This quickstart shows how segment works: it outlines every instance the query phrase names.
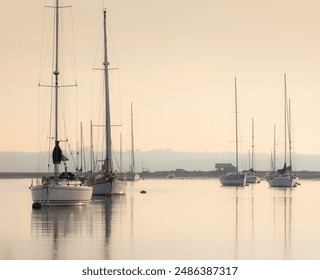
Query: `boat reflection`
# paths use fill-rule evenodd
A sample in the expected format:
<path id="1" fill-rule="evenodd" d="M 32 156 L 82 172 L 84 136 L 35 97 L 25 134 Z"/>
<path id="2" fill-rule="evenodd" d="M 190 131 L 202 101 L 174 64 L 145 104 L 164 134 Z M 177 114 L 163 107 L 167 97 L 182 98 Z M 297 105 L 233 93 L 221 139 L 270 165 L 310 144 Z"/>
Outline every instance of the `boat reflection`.
<path id="1" fill-rule="evenodd" d="M 279 188 L 275 190 L 274 195 L 273 206 L 274 212 L 273 216 L 274 224 L 274 247 L 283 252 L 279 252 L 283 257 L 283 259 L 291 259 L 292 257 L 291 247 L 292 233 L 292 195 L 293 189 L 289 188 L 281 189 Z"/>
<path id="2" fill-rule="evenodd" d="M 292 237 L 294 234 L 293 224 L 294 216 L 292 212 L 293 206 L 293 195 L 294 189 L 284 188 L 277 188 L 272 190 L 273 194 L 272 198 L 268 201 L 260 195 L 260 191 L 253 187 L 247 190 L 251 192 L 251 199 L 248 194 L 244 194 L 244 188 L 234 188 L 234 192 L 233 203 L 229 206 L 234 209 L 233 219 L 234 237 L 234 259 L 292 259 Z"/>
<path id="3" fill-rule="evenodd" d="M 110 240 L 112 237 L 112 230 L 113 218 L 118 218 L 125 204 L 125 197 L 121 196 L 115 196 L 111 197 L 99 197 L 99 200 L 94 200 L 87 206 L 44 207 L 41 209 L 33 209 L 31 213 L 31 233 L 32 237 L 37 239 L 37 247 L 41 248 L 41 252 L 35 252 L 36 258 L 41 259 L 51 259 L 55 260 L 74 259 L 110 259 Z"/>

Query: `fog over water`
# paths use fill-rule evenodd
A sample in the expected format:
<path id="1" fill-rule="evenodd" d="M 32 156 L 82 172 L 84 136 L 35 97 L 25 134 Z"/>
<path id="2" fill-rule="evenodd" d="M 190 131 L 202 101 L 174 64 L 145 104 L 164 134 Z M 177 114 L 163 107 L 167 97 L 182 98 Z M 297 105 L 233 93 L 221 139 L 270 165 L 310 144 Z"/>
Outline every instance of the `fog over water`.
<path id="1" fill-rule="evenodd" d="M 179 169 L 208 171 L 215 170 L 215 163 L 230 163 L 234 164 L 235 161 L 233 152 L 225 153 L 197 152 L 177 152 L 170 149 L 158 150 L 149 151 L 136 151 L 136 167 L 138 172 L 143 170 L 158 171 L 163 171 Z M 0 152 L 0 172 L 34 172 L 38 171 L 38 153 L 8 152 Z M 293 155 L 293 170 L 298 171 L 306 170 L 311 171 L 320 171 L 320 155 Z M 271 154 L 257 153 L 255 157 L 254 169 L 260 171 L 266 171 L 271 169 Z M 242 154 L 240 157 L 240 170 L 244 170 L 248 169 L 249 160 L 248 159 L 248 154 Z M 128 169 L 129 166 L 130 152 L 123 152 L 123 158 L 124 170 Z M 73 155 L 69 155 L 69 168 L 73 170 L 73 164 L 77 162 L 76 151 Z M 119 152 L 115 152 L 115 169 L 119 169 Z M 283 156 L 277 157 L 277 168 L 283 167 Z M 90 171 L 90 160 L 89 151 L 86 154 L 86 168 Z M 39 158 L 47 157 L 49 153 L 43 153 Z M 45 167 L 47 161 L 43 161 Z"/>

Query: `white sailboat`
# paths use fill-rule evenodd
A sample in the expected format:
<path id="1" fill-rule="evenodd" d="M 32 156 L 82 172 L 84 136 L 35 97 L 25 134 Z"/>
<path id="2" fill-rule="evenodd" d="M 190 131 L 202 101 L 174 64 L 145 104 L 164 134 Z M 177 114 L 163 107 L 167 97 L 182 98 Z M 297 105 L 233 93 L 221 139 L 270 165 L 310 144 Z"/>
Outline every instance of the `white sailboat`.
<path id="1" fill-rule="evenodd" d="M 246 174 L 246 183 L 254 184 L 259 183 L 260 183 L 260 178 L 258 176 L 254 175 L 254 120 L 252 117 L 252 142 L 251 159 L 251 167 L 248 174 Z"/>
<path id="2" fill-rule="evenodd" d="M 131 159 L 130 170 L 127 174 L 126 172 L 126 180 L 129 181 L 136 181 L 140 179 L 140 175 L 136 172 L 135 163 L 135 159 L 134 144 L 134 140 L 133 123 L 133 106 L 131 101 Z"/>
<path id="3" fill-rule="evenodd" d="M 236 168 L 235 172 L 229 172 L 225 174 L 221 175 L 219 179 L 221 184 L 224 186 L 245 186 L 246 184 L 246 176 L 243 172 L 238 172 L 238 120 L 237 113 L 238 115 L 237 108 L 237 88 L 236 77 L 235 79 L 235 107 L 236 135 Z"/>
<path id="4" fill-rule="evenodd" d="M 38 208 L 44 205 L 46 206 L 53 205 L 72 205 L 85 204 L 90 202 L 92 194 L 92 187 L 82 183 L 76 175 L 70 172 L 68 172 L 66 163 L 67 159 L 63 154 L 59 144 L 60 141 L 59 136 L 59 129 L 58 125 L 59 123 L 58 106 L 59 87 L 61 86 L 59 82 L 59 58 L 58 60 L 59 48 L 59 0 L 56 0 L 56 6 L 54 7 L 55 13 L 55 48 L 55 69 L 53 73 L 54 77 L 55 103 L 55 129 L 54 136 L 55 146 L 52 153 L 52 159 L 54 166 L 54 172 L 53 176 L 43 177 L 39 183 L 30 187 L 34 208 Z M 63 173 L 59 175 L 59 166 L 63 161 L 65 169 Z"/>
<path id="5" fill-rule="evenodd" d="M 292 169 L 291 148 L 292 150 L 291 141 L 291 121 L 289 117 L 288 119 L 287 102 L 286 79 L 286 73 L 284 76 L 284 111 L 284 129 L 285 133 L 284 140 L 284 165 L 282 169 L 278 169 L 276 175 L 269 178 L 268 181 L 270 187 L 288 187 L 292 188 L 297 186 L 297 179 L 292 173 Z M 289 153 L 290 157 L 289 159 L 290 163 L 288 167 L 286 162 L 287 146 L 287 122 L 289 118 L 288 127 L 289 149 Z M 289 113 L 290 111 L 290 105 L 289 107 Z"/>
<path id="6" fill-rule="evenodd" d="M 118 179 L 113 170 L 112 161 L 111 133 L 111 124 L 110 109 L 109 90 L 108 67 L 107 42 L 107 37 L 106 14 L 106 10 L 103 11 L 104 25 L 104 70 L 105 92 L 105 114 L 106 112 L 105 118 L 106 122 L 105 125 L 106 151 L 104 163 L 102 167 L 102 170 L 93 176 L 93 181 L 92 185 L 93 189 L 93 195 L 101 195 L 122 194 L 126 194 L 126 182 Z"/>

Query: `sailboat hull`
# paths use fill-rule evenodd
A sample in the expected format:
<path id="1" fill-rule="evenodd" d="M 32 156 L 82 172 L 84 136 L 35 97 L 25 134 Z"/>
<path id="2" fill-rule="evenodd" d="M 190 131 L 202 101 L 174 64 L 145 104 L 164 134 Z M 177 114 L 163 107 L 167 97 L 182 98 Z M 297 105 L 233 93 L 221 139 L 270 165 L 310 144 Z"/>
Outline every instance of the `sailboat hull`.
<path id="1" fill-rule="evenodd" d="M 255 184 L 260 183 L 260 178 L 254 175 L 246 175 L 246 183 L 251 184 Z"/>
<path id="2" fill-rule="evenodd" d="M 236 173 L 232 172 L 233 173 L 228 173 L 224 175 L 220 176 L 219 181 L 220 179 L 220 183 L 224 186 L 245 186 L 246 184 L 246 177 L 244 174 L 240 173 Z"/>
<path id="3" fill-rule="evenodd" d="M 126 182 L 124 181 L 118 180 L 114 180 L 112 184 L 112 194 L 115 195 L 122 195 L 126 194 Z"/>
<path id="4" fill-rule="evenodd" d="M 291 188 L 295 186 L 296 186 L 296 180 L 293 176 L 287 175 L 280 175 L 268 180 L 269 186 L 272 187 L 278 187 Z"/>
<path id="5" fill-rule="evenodd" d="M 126 194 L 126 182 L 124 181 L 113 179 L 112 180 L 108 179 L 107 180 L 103 180 L 99 181 L 93 183 L 92 188 L 93 186 L 93 191 L 92 195 L 97 195 L 95 196 L 102 195 L 114 195 L 118 194 L 121 195 Z"/>
<path id="6" fill-rule="evenodd" d="M 53 182 L 46 184 L 44 183 L 33 186 L 30 188 L 33 202 L 36 203 L 40 203 L 43 205 L 80 205 L 89 203 L 91 199 L 92 193 L 92 187 L 86 185 L 82 185 L 80 181 L 72 182 L 65 180 L 61 181 Z"/>

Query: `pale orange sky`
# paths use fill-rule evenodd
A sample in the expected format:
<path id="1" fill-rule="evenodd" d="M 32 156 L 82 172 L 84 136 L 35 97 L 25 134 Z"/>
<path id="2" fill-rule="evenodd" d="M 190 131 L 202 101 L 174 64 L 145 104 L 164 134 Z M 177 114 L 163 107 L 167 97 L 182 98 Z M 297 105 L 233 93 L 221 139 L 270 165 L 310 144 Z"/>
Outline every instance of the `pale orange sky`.
<path id="1" fill-rule="evenodd" d="M 277 140 L 282 147 L 283 127 L 283 74 L 287 73 L 287 87 L 292 106 L 293 147 L 296 154 L 320 154 L 320 134 L 318 130 L 320 95 L 320 20 L 318 15 L 320 4 L 316 1 L 273 0 L 267 1 L 164 0 L 160 1 L 140 0 L 89 1 L 79 0 L 71 2 L 73 18 L 78 90 L 78 120 L 83 122 L 87 146 L 89 146 L 89 122 L 92 117 L 93 67 L 98 66 L 95 57 L 102 24 L 102 7 L 107 7 L 110 49 L 109 65 L 119 67 L 119 71 L 111 76 L 115 85 L 120 85 L 121 99 L 118 95 L 117 111 L 122 112 L 122 117 L 114 117 L 115 123 L 122 119 L 125 150 L 129 148 L 130 116 L 130 101 L 134 103 L 135 133 L 135 148 L 145 151 L 160 148 L 169 148 L 179 151 L 208 151 L 213 152 L 234 150 L 234 79 L 237 75 L 241 150 L 245 154 L 251 145 L 251 117 L 255 119 L 255 136 L 256 152 L 270 152 L 273 147 L 273 125 L 277 125 Z M 1 43 L 0 48 L 0 98 L 2 106 L 0 112 L 0 151 L 37 151 L 37 101 L 44 5 L 53 1 L 13 1 L 1 1 L 0 20 Z M 118 87 L 113 94 L 119 94 Z"/>

